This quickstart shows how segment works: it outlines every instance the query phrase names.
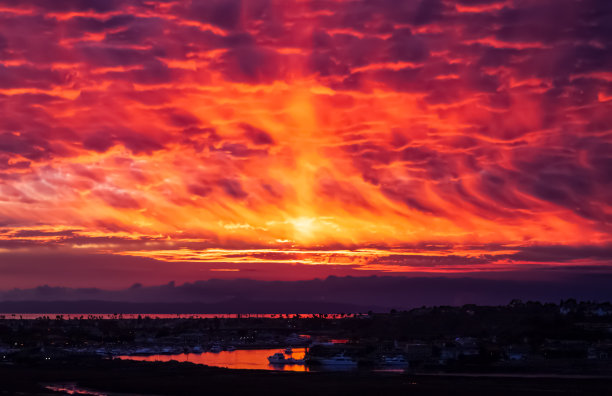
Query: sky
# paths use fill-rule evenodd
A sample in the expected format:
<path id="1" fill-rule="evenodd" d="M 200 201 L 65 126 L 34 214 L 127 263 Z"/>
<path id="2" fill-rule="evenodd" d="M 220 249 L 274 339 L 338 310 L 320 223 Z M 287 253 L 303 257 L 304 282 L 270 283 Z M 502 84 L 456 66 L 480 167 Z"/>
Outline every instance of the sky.
<path id="1" fill-rule="evenodd" d="M 0 0 L 0 290 L 41 286 L 124 288 L 136 282 L 151 285 L 221 278 L 294 281 L 335 276 L 437 276 L 546 281 L 612 273 L 612 2 L 605 0 L 209 0 L 178 1 L 110 0 Z"/>
<path id="2" fill-rule="evenodd" d="M 533 301 L 559 304 L 561 300 L 574 299 L 580 301 L 610 301 L 612 294 L 610 290 L 611 275 L 582 275 L 575 276 L 570 280 L 519 280 L 475 278 L 471 277 L 452 278 L 445 276 L 394 276 L 342 277 L 330 276 L 326 278 L 294 281 L 278 281 L 243 279 L 219 279 L 201 280 L 179 284 L 172 282 L 160 285 L 146 286 L 138 283 L 123 289 L 78 288 L 43 286 L 32 288 L 0 291 L 0 312 L 56 313 L 61 312 L 81 313 L 86 312 L 153 312 L 228 313 L 251 313 L 366 312 L 370 310 L 377 312 L 387 312 L 392 309 L 410 309 L 424 306 L 477 304 L 484 305 L 505 305 L 516 299 L 526 302 Z"/>

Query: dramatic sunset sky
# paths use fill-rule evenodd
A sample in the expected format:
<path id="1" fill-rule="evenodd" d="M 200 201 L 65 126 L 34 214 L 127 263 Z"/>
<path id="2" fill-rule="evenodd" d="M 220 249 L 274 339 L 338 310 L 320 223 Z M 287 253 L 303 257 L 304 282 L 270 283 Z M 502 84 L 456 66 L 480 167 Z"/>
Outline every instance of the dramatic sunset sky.
<path id="1" fill-rule="evenodd" d="M 612 0 L 221 0 L 165 1 L 129 0 L 0 0 L 0 289 L 43 285 L 109 288 L 211 279 L 301 280 L 339 276 L 438 276 L 544 280 L 548 277 L 612 273 Z"/>

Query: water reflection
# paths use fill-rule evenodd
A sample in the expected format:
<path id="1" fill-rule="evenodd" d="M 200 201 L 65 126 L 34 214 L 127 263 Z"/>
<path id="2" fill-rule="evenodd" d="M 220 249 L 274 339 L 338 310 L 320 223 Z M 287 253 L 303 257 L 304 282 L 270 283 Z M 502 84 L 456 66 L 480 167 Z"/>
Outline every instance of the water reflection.
<path id="1" fill-rule="evenodd" d="M 80 387 L 75 384 L 67 384 L 55 385 L 47 385 L 43 387 L 48 390 L 55 392 L 60 392 L 66 395 L 77 395 L 100 396 L 109 396 L 110 394 L 97 391 Z"/>
<path id="2" fill-rule="evenodd" d="M 117 356 L 122 359 L 128 359 L 142 361 L 149 361 L 166 362 L 174 360 L 181 362 L 188 362 L 213 366 L 236 369 L 256 369 L 286 371 L 311 371 L 310 367 L 303 365 L 270 365 L 267 358 L 275 353 L 284 351 L 281 349 L 259 349 L 257 350 L 241 350 L 231 351 L 195 353 L 187 353 L 171 355 L 128 356 Z M 305 354 L 306 348 L 293 348 L 293 352 L 290 356 L 296 359 L 303 359 Z"/>

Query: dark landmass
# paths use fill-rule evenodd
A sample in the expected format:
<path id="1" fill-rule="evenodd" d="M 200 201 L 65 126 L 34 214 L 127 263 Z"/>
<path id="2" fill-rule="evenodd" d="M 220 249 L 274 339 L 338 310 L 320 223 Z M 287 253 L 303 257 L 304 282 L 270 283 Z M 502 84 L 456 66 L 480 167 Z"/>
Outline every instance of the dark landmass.
<path id="1" fill-rule="evenodd" d="M 98 302 L 116 302 L 120 307 L 127 303 L 147 303 L 166 309 L 176 309 L 182 312 L 201 313 L 223 313 L 236 312 L 247 313 L 266 312 L 302 313 L 313 312 L 355 312 L 403 310 L 426 306 L 478 304 L 483 305 L 503 305 L 520 295 L 523 300 L 559 303 L 562 299 L 573 298 L 592 301 L 612 301 L 612 275 L 605 273 L 576 274 L 557 271 L 525 273 L 523 280 L 481 278 L 460 276 L 398 277 L 336 277 L 299 281 L 266 281 L 247 279 L 197 281 L 180 285 L 171 282 L 163 285 L 147 286 L 136 284 L 129 288 L 118 290 L 107 290 L 96 288 L 76 288 L 41 286 L 29 289 L 16 289 L 0 292 L 0 302 L 6 303 L 1 310 L 12 312 L 69 312 L 59 302 L 74 310 L 81 309 L 66 302 Z M 173 308 L 169 304 L 177 303 L 191 305 Z M 138 312 L 160 312 L 162 311 L 145 309 Z M 103 312 L 95 310 L 82 310 L 79 312 Z M 496 274 L 499 278 L 511 274 Z M 24 305 L 9 305 L 24 301 Z M 43 304 L 47 302 L 55 302 L 48 306 Z M 295 309 L 291 304 L 299 304 Z"/>
<path id="2" fill-rule="evenodd" d="M 382 373 L 302 373 L 223 369 L 178 362 L 158 363 L 115 360 L 93 360 L 81 361 L 78 365 L 70 362 L 33 365 L 0 366 L 0 395 L 44 395 L 61 394 L 45 389 L 45 385 L 76 384 L 82 388 L 100 391 L 148 395 L 223 395 L 227 396 L 262 395 L 272 396 L 289 395 L 301 396 L 385 395 L 512 395 L 606 395 L 612 388 L 612 378 L 570 377 L 540 378 L 492 376 L 456 376 Z"/>
<path id="3" fill-rule="evenodd" d="M 17 316 L 0 316 L 0 394 L 46 394 L 40 383 L 73 383 L 86 388 L 126 393 L 171 395 L 194 394 L 232 395 L 237 394 L 295 395 L 404 394 L 497 394 L 502 395 L 577 394 L 608 394 L 612 388 L 612 303 L 578 302 L 571 299 L 557 304 L 515 300 L 505 306 L 442 306 L 357 315 L 338 314 L 280 315 L 273 317 L 248 317 L 243 316 L 203 318 L 194 317 L 154 318 L 144 315 L 134 318 L 85 316 L 67 319 L 61 316 L 21 319 Z M 342 353 L 357 364 L 357 373 L 297 373 L 230 370 L 176 362 L 158 363 L 120 361 L 111 357 L 138 354 L 177 354 L 210 350 L 216 345 L 232 346 L 238 349 L 262 349 L 295 346 L 307 347 L 306 364 L 315 367 L 330 357 Z M 410 363 L 403 374 L 374 373 L 386 356 L 402 356 Z"/>

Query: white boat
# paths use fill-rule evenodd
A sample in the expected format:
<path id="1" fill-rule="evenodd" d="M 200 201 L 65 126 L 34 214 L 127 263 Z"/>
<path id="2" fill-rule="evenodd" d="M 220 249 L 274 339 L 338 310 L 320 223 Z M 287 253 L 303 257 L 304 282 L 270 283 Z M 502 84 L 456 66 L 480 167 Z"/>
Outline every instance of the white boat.
<path id="1" fill-rule="evenodd" d="M 281 352 L 279 352 L 272 355 L 267 358 L 270 364 L 277 365 L 289 365 L 304 364 L 304 360 L 302 359 L 286 358 L 284 354 Z"/>
<path id="2" fill-rule="evenodd" d="M 410 363 L 401 355 L 397 355 L 395 356 L 382 356 L 381 360 L 381 364 L 383 365 L 390 366 L 406 366 Z"/>
<path id="3" fill-rule="evenodd" d="M 289 355 L 293 353 L 292 349 L 291 347 L 287 347 L 284 352 Z"/>
<path id="4" fill-rule="evenodd" d="M 332 342 L 325 342 L 313 341 L 315 342 L 311 342 L 310 345 L 311 348 L 315 346 L 332 347 L 334 347 L 334 343 Z"/>
<path id="5" fill-rule="evenodd" d="M 213 344 L 210 349 L 210 352 L 217 353 L 221 352 L 222 350 L 222 349 L 221 345 L 217 344 Z"/>
<path id="6" fill-rule="evenodd" d="M 356 366 L 357 364 L 358 363 L 351 358 L 344 355 L 344 353 L 341 353 L 337 355 L 330 358 L 324 358 L 319 360 L 319 361 L 322 365 L 335 366 Z"/>
<path id="7" fill-rule="evenodd" d="M 236 349 L 236 347 L 232 345 L 229 346 L 225 349 L 228 351 L 235 351 Z"/>
<path id="8" fill-rule="evenodd" d="M 95 350 L 95 353 L 99 355 L 104 355 L 108 354 L 107 350 L 105 349 L 107 348 L 99 348 Z"/>

